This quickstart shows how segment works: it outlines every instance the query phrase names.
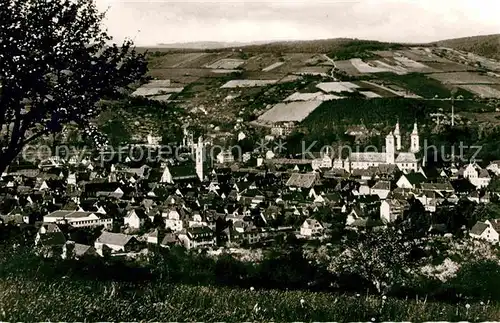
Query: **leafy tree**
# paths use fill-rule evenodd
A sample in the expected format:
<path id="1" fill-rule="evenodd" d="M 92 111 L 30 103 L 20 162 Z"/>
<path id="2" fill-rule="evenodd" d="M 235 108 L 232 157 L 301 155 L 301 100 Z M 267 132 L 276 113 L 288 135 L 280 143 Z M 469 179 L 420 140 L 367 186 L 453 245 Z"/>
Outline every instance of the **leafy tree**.
<path id="1" fill-rule="evenodd" d="M 402 223 L 401 222 L 401 227 L 407 236 L 418 237 L 424 237 L 431 224 L 431 219 L 426 213 L 424 207 L 420 201 L 413 198 L 409 200 L 410 206 L 405 212 Z"/>
<path id="2" fill-rule="evenodd" d="M 122 120 L 114 119 L 116 120 L 110 120 L 103 126 L 102 131 L 106 134 L 110 144 L 114 146 L 130 141 L 131 135 Z"/>
<path id="3" fill-rule="evenodd" d="M 343 244 L 343 250 L 337 255 L 331 257 L 331 262 L 329 266 L 329 271 L 342 275 L 354 275 L 372 283 L 378 293 L 387 293 L 394 287 L 403 285 L 411 273 L 411 268 L 415 267 L 415 263 L 419 260 L 414 257 L 417 251 L 421 249 L 423 243 L 421 239 L 412 239 L 408 237 L 400 230 L 390 227 L 385 230 L 378 232 L 361 232 L 356 238 L 344 239 Z"/>
<path id="4" fill-rule="evenodd" d="M 483 299 L 487 299 L 492 298 L 497 300 L 500 299 L 500 267 L 497 262 L 490 260 L 482 260 L 472 263 L 466 263 L 459 271 L 454 279 L 449 284 L 462 294 Z"/>
<path id="5" fill-rule="evenodd" d="M 127 40 L 120 46 L 108 44 L 111 38 L 102 27 L 103 14 L 98 12 L 93 0 L 69 0 L 53 1 L 31 0 L 6 0 L 0 2 L 0 81 L 1 85 L 0 102 L 0 125 L 2 130 L 0 160 L 0 172 L 6 167 L 26 145 L 47 134 L 60 132 L 65 124 L 74 123 L 99 146 L 105 142 L 104 137 L 98 134 L 97 129 L 90 121 L 99 114 L 103 106 L 99 104 L 101 99 L 117 97 L 125 87 L 141 79 L 147 70 L 147 64 L 143 54 L 137 54 L 131 41 Z"/>

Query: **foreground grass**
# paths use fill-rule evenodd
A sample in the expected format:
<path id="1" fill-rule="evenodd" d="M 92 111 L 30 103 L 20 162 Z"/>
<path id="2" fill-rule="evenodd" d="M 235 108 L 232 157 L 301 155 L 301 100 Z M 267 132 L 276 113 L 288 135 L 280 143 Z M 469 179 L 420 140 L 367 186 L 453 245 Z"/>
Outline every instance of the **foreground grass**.
<path id="1" fill-rule="evenodd" d="M 413 300 L 387 299 L 367 295 L 353 296 L 294 291 L 258 290 L 149 283 L 139 284 L 72 280 L 68 278 L 57 281 L 41 280 L 17 277 L 6 277 L 0 280 L 0 321 L 189 321 L 368 321 L 490 321 L 500 319 L 500 304 L 490 304 L 447 304 Z"/>

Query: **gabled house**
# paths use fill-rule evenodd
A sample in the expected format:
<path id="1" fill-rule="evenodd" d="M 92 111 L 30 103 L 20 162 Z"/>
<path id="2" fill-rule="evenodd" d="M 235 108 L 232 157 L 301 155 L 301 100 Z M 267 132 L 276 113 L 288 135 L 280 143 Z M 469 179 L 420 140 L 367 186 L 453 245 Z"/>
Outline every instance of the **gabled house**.
<path id="1" fill-rule="evenodd" d="M 155 229 L 147 235 L 147 242 L 151 244 L 155 244 L 158 245 L 162 240 L 165 234 L 163 230 L 159 230 L 158 228 L 156 229 Z"/>
<path id="2" fill-rule="evenodd" d="M 490 203 L 490 196 L 488 192 L 480 191 L 474 191 L 467 197 L 470 201 L 478 203 L 483 203 L 485 204 Z"/>
<path id="3" fill-rule="evenodd" d="M 137 251 L 139 243 L 135 237 L 131 235 L 127 235 L 119 233 L 114 233 L 103 231 L 97 239 L 94 244 L 95 249 L 97 250 L 98 254 L 102 256 L 106 254 L 107 249 L 113 253 Z"/>
<path id="4" fill-rule="evenodd" d="M 445 200 L 445 199 L 444 195 L 440 192 L 432 191 L 424 191 L 414 195 L 415 199 L 420 201 L 423 206 L 424 206 L 425 210 L 432 213 L 436 212 L 437 208 L 437 206 Z"/>
<path id="5" fill-rule="evenodd" d="M 480 166 L 475 163 L 471 163 L 466 166 L 459 171 L 459 175 L 468 180 L 477 188 L 484 188 L 488 186 L 491 179 L 490 175 L 486 169 L 482 169 Z"/>
<path id="6" fill-rule="evenodd" d="M 396 183 L 397 187 L 405 189 L 415 189 L 422 183 L 426 181 L 426 177 L 422 174 L 421 173 L 413 172 L 414 173 L 403 174 Z"/>
<path id="7" fill-rule="evenodd" d="M 44 257 L 52 257 L 61 255 L 63 246 L 66 242 L 66 238 L 60 227 L 54 223 L 44 223 L 39 229 L 35 238 L 35 247 L 38 254 Z"/>
<path id="8" fill-rule="evenodd" d="M 287 188 L 288 187 L 297 188 L 302 188 L 309 189 L 315 185 L 318 184 L 319 179 L 319 175 L 316 173 L 309 173 L 303 174 L 299 173 L 295 173 L 290 176 L 290 177 L 286 183 Z"/>
<path id="9" fill-rule="evenodd" d="M 205 226 L 201 227 L 197 227 L 189 228 L 182 233 L 178 235 L 179 239 L 185 247 L 186 249 L 203 248 L 213 247 L 215 244 L 215 237 L 214 232 L 209 228 Z"/>
<path id="10" fill-rule="evenodd" d="M 138 208 L 130 210 L 124 218 L 124 224 L 129 227 L 129 228 L 138 230 L 138 229 L 142 228 L 145 222 L 148 218 L 148 217 L 144 209 L 140 208 Z"/>
<path id="11" fill-rule="evenodd" d="M 169 247 L 180 244 L 180 242 L 177 235 L 173 233 L 166 233 L 160 243 L 160 246 L 163 247 Z"/>
<path id="12" fill-rule="evenodd" d="M 93 246 L 75 243 L 74 241 L 67 241 L 62 248 L 62 252 L 61 257 L 64 259 L 79 259 L 87 257 L 95 257 L 99 256 L 99 255 Z"/>
<path id="13" fill-rule="evenodd" d="M 391 191 L 391 183 L 388 181 L 379 181 L 373 186 L 372 186 L 370 190 L 372 195 L 378 195 L 380 198 L 382 200 L 386 199 L 389 194 Z"/>
<path id="14" fill-rule="evenodd" d="M 304 221 L 300 228 L 300 233 L 302 236 L 309 237 L 320 235 L 323 233 L 324 229 L 320 222 L 314 219 L 309 218 Z"/>
<path id="15" fill-rule="evenodd" d="M 493 160 L 495 161 L 491 161 L 489 165 L 485 168 L 490 171 L 496 175 L 500 175 L 500 160 Z"/>
<path id="16" fill-rule="evenodd" d="M 500 235 L 500 220 L 496 219 L 494 220 L 487 220 L 484 222 L 478 221 L 472 228 L 469 233 L 470 236 L 474 238 L 483 239 L 492 243 L 498 243 Z"/>
<path id="17" fill-rule="evenodd" d="M 380 218 L 383 223 L 391 223 L 403 217 L 405 209 L 408 207 L 408 202 L 395 199 L 387 199 L 382 202 L 380 208 Z"/>
<path id="18" fill-rule="evenodd" d="M 366 214 L 361 209 L 357 208 L 354 208 L 348 213 L 346 221 L 346 226 L 350 226 L 357 220 L 366 218 Z"/>
<path id="19" fill-rule="evenodd" d="M 187 164 L 175 165 L 166 165 L 163 171 L 161 176 L 160 183 L 164 183 L 173 184 L 178 182 L 191 181 L 195 181 L 200 180 L 196 171 L 196 165 L 193 163 L 185 163 Z"/>
<path id="20" fill-rule="evenodd" d="M 175 208 L 168 208 L 162 211 L 162 217 L 165 223 L 165 229 L 169 229 L 175 232 L 182 231 L 184 227 L 184 222 L 181 216 L 181 211 Z"/>
<path id="21" fill-rule="evenodd" d="M 455 189 L 452 184 L 448 181 L 443 181 L 445 182 L 429 183 L 425 183 L 423 182 L 419 184 L 419 189 L 422 191 L 431 191 L 438 192 L 449 193 L 453 194 L 455 191 Z"/>

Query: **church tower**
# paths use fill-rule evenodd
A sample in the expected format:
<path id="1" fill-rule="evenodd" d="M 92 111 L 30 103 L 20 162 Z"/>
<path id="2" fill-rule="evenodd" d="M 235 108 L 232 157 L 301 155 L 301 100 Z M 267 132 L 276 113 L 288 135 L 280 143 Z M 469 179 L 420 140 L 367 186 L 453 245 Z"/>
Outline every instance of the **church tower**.
<path id="1" fill-rule="evenodd" d="M 397 151 L 401 151 L 401 135 L 400 130 L 399 119 L 396 124 L 395 131 L 394 129 L 394 134 L 396 142 L 396 149 Z"/>
<path id="2" fill-rule="evenodd" d="M 412 153 L 416 153 L 420 151 L 420 147 L 418 130 L 417 121 L 416 123 L 415 121 L 413 130 L 411 134 L 411 145 L 410 150 Z"/>
<path id="3" fill-rule="evenodd" d="M 196 172 L 201 182 L 202 181 L 204 180 L 203 167 L 203 143 L 201 135 L 198 140 L 198 142 L 196 146 L 195 144 L 196 150 L 195 148 L 196 168 Z"/>
<path id="4" fill-rule="evenodd" d="M 389 164 L 394 164 L 395 162 L 395 140 L 394 136 L 392 132 L 390 132 L 386 137 L 385 142 L 386 140 L 386 153 L 385 151 L 386 159 L 386 163 Z"/>

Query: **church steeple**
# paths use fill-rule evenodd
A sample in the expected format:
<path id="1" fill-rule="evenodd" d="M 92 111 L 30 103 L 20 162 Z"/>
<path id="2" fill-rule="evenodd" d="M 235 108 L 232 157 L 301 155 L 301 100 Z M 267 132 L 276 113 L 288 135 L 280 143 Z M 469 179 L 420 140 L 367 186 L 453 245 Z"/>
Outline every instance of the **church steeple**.
<path id="1" fill-rule="evenodd" d="M 394 132 L 395 140 L 396 138 L 396 150 L 399 151 L 401 150 L 401 138 L 400 127 L 399 120 L 398 118 Z"/>
<path id="2" fill-rule="evenodd" d="M 420 149 L 419 137 L 418 128 L 417 122 L 415 121 L 413 130 L 411 134 L 411 144 L 410 151 L 414 153 L 417 153 Z"/>
<path id="3" fill-rule="evenodd" d="M 386 153 L 385 151 L 386 157 L 386 163 L 389 164 L 394 164 L 395 162 L 395 149 L 394 136 L 392 132 L 390 132 L 386 137 L 385 139 L 386 143 Z"/>

